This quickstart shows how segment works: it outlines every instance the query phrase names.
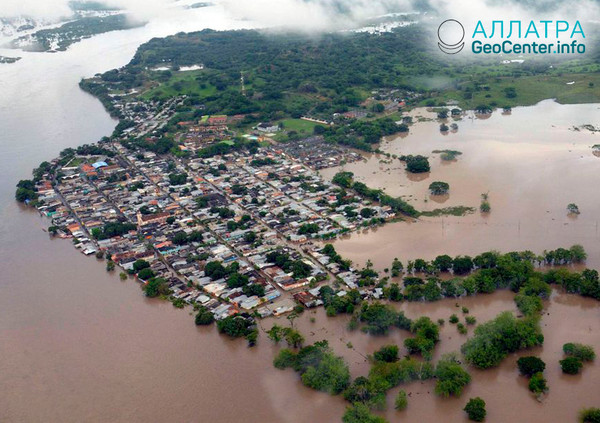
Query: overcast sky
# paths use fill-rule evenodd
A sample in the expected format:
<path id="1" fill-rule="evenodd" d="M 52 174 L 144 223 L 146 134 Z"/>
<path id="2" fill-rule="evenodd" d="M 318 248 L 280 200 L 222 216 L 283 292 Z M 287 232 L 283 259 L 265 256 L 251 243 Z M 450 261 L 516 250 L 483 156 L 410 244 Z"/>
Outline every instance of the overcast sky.
<path id="1" fill-rule="evenodd" d="M 480 19 L 490 21 L 494 19 L 504 20 L 515 19 L 591 19 L 600 20 L 600 0 L 580 0 L 576 1 L 558 0 L 212 0 L 223 5 L 228 13 L 236 18 L 254 21 L 263 26 L 283 26 L 295 29 L 304 29 L 310 31 L 346 28 L 360 23 L 368 18 L 394 11 L 429 10 L 431 15 L 436 13 L 442 18 L 455 18 L 467 22 L 475 22 Z M 52 20 L 69 15 L 68 0 L 0 0 L 0 16 L 24 15 Z M 179 4 L 211 0 L 105 0 L 104 2 L 129 10 L 140 18 L 147 18 Z"/>

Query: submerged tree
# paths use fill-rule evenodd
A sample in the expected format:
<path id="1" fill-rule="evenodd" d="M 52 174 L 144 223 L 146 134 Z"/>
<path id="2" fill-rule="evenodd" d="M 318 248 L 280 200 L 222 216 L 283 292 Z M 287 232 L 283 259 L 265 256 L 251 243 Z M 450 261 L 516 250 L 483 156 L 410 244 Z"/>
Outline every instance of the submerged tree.
<path id="1" fill-rule="evenodd" d="M 485 405 L 486 405 L 485 401 L 479 397 L 475 397 L 470 399 L 464 408 L 464 410 L 467 414 L 470 420 L 480 422 L 484 420 L 486 415 Z"/>
<path id="2" fill-rule="evenodd" d="M 435 181 L 430 184 L 429 187 L 430 192 L 434 195 L 444 195 L 448 193 L 449 189 L 449 184 L 445 182 L 439 181 Z"/>
<path id="3" fill-rule="evenodd" d="M 577 215 L 581 213 L 580 212 L 578 205 L 574 203 L 571 203 L 567 205 L 567 209 L 569 214 L 573 214 Z"/>

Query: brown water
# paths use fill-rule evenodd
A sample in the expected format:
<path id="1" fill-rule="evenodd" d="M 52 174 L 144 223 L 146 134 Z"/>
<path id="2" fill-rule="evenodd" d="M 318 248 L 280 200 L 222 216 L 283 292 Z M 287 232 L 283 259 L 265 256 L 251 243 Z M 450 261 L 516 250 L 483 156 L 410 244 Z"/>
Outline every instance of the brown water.
<path id="1" fill-rule="evenodd" d="M 210 13 L 193 22 L 182 18 L 154 22 L 145 28 L 95 37 L 72 47 L 68 52 L 51 55 L 23 54 L 23 61 L 0 68 L 0 176 L 0 382 L 0 422 L 228 422 L 239 420 L 250 422 L 338 422 L 346 405 L 343 400 L 303 387 L 294 372 L 273 369 L 271 362 L 277 350 L 262 334 L 257 347 L 249 350 L 243 340 L 233 341 L 218 335 L 215 328 L 196 328 L 188 310 L 177 310 L 167 303 L 145 299 L 135 281 L 122 281 L 104 271 L 104 264 L 80 255 L 67 240 L 52 240 L 42 230 L 48 223 L 12 200 L 16 180 L 28 177 L 33 166 L 56 155 L 63 148 L 92 141 L 110 133 L 115 124 L 93 98 L 77 90 L 78 79 L 127 63 L 138 44 L 153 36 L 208 26 L 224 28 L 240 25 Z M 405 388 L 413 393 L 406 413 L 386 412 L 390 421 L 465 421 L 461 408 L 469 395 L 482 395 L 488 403 L 489 422 L 524 421 L 573 421 L 577 408 L 599 404 L 600 398 L 593 382 L 598 380 L 598 365 L 587 365 L 581 376 L 562 378 L 556 367 L 562 343 L 570 340 L 592 343 L 600 350 L 597 303 L 562 294 L 551 301 L 544 323 L 548 324 L 542 357 L 548 361 L 549 398 L 542 406 L 530 397 L 523 381 L 517 376 L 512 356 L 499 369 L 475 374 L 473 384 L 460 400 L 440 400 L 430 394 L 432 383 L 413 384 Z M 468 252 L 505 246 L 493 237 L 489 239 L 457 221 L 444 228 L 446 238 L 441 238 L 439 223 L 411 225 L 403 242 L 398 242 L 398 225 L 393 226 L 396 238 L 388 238 L 403 259 L 417 254 L 426 257 L 451 250 Z M 327 320 L 320 309 L 313 324 L 308 312 L 297 321 L 310 342 L 327 337 L 336 351 L 347 358 L 355 376 L 369 371 L 364 356 L 388 342 L 402 342 L 407 333 L 395 330 L 388 338 L 376 338 L 345 330 L 347 316 Z M 588 216 L 598 205 L 580 197 L 571 199 L 583 209 L 581 217 L 566 227 L 548 224 L 548 230 L 560 232 L 553 238 L 558 246 L 563 235 L 588 247 L 596 240 Z M 503 310 L 515 310 L 510 293 L 502 292 L 488 296 L 459 300 L 482 322 Z M 430 304 L 401 304 L 411 318 L 424 314 L 446 318 L 456 311 L 453 300 Z M 464 195 L 475 203 L 480 190 L 490 189 L 493 211 L 490 221 L 500 214 L 501 195 L 490 182 L 475 186 L 473 195 L 461 192 L 453 187 L 450 202 Z M 443 330 L 438 352 L 457 350 L 465 338 L 448 325 Z M 341 248 L 363 238 L 370 256 L 383 266 L 371 237 L 385 235 L 382 230 L 338 243 Z M 530 232 L 532 248 L 542 242 L 540 233 Z M 545 110 L 522 109 L 531 116 L 545 116 Z M 417 125 L 403 142 L 412 142 L 420 129 Z M 580 106 L 590 114 L 597 113 L 594 106 Z M 519 236 L 514 246 L 528 245 Z M 440 245 L 439 239 L 452 238 L 453 242 Z M 571 113 L 577 121 L 582 111 Z M 556 191 L 564 194 L 565 185 Z"/>
<path id="2" fill-rule="evenodd" d="M 542 322 L 545 341 L 542 347 L 511 355 L 497 368 L 483 371 L 471 369 L 472 381 L 459 398 L 440 399 L 433 392 L 435 381 L 415 382 L 393 389 L 388 394 L 387 412 L 380 413 L 390 421 L 423 422 L 435 421 L 454 422 L 464 422 L 468 421 L 462 409 L 470 397 L 480 396 L 487 402 L 488 422 L 575 422 L 578 411 L 582 408 L 599 405 L 600 392 L 597 388 L 600 372 L 599 364 L 586 364 L 582 372 L 576 376 L 563 375 L 557 362 L 563 358 L 562 345 L 567 342 L 581 342 L 593 345 L 596 351 L 600 350 L 600 308 L 597 301 L 555 292 L 547 303 Z M 350 365 L 353 377 L 368 374 L 369 365 L 365 357 L 384 345 L 394 343 L 400 345 L 410 335 L 407 331 L 393 330 L 386 337 L 375 337 L 364 334 L 360 330 L 349 332 L 346 328 L 349 316 L 327 317 L 322 309 L 315 312 L 309 312 L 295 323 L 311 342 L 327 338 L 335 351 L 346 358 Z M 470 326 L 468 335 L 459 334 L 455 326 L 446 322 L 451 314 L 457 314 L 464 324 L 464 317 L 460 307 L 465 306 L 469 309 L 469 315 L 476 317 L 478 323 L 485 322 L 505 310 L 516 312 L 512 292 L 500 291 L 493 294 L 466 298 L 456 300 L 448 299 L 433 303 L 404 303 L 395 306 L 405 311 L 407 317 L 416 318 L 426 314 L 434 320 L 441 318 L 447 320 L 440 333 L 440 342 L 435 349 L 434 361 L 445 353 L 457 351 L 474 330 Z M 543 402 L 539 403 L 527 388 L 528 380 L 519 375 L 515 361 L 522 355 L 538 355 L 547 363 L 545 374 L 550 390 Z M 409 405 L 406 411 L 398 412 L 393 409 L 393 401 L 399 389 L 404 389 L 409 395 Z M 315 323 L 310 322 L 309 317 L 315 317 Z"/>
<path id="3" fill-rule="evenodd" d="M 430 156 L 431 172 L 417 177 L 407 174 L 402 163 L 392 159 L 392 164 L 380 163 L 386 156 L 372 155 L 367 161 L 346 165 L 344 169 L 355 173 L 357 179 L 372 187 L 382 188 L 392 195 L 404 195 L 419 211 L 452 206 L 479 207 L 481 193 L 488 193 L 492 211 L 487 216 L 478 212 L 463 217 L 423 218 L 417 223 L 398 223 L 352 235 L 336 244 L 336 248 L 342 255 L 362 264 L 370 257 L 379 269 L 389 267 L 395 256 L 404 261 L 417 258 L 431 259 L 440 254 L 475 254 L 492 249 L 505 251 L 529 249 L 537 253 L 562 246 L 567 247 L 578 242 L 585 246 L 589 256 L 588 265 L 600 268 L 600 234 L 599 229 L 600 189 L 600 160 L 592 153 L 591 146 L 598 143 L 598 135 L 587 131 L 575 132 L 568 128 L 587 123 L 598 124 L 600 109 L 598 105 L 563 105 L 547 100 L 533 107 L 514 109 L 511 115 L 494 114 L 487 119 L 465 118 L 458 122 L 459 132 L 441 135 L 438 122 L 421 122 L 411 127 L 410 135 L 389 140 L 382 144 L 382 150 L 394 154 L 421 154 Z M 434 181 L 444 181 L 450 183 L 450 192 L 446 199 L 429 196 L 428 185 Z M 457 150 L 463 153 L 455 162 L 446 163 L 431 151 L 444 149 Z M 577 203 L 582 214 L 574 218 L 567 216 L 566 207 L 568 203 Z M 333 168 L 321 172 L 326 177 L 331 177 L 341 168 Z M 418 114 L 428 116 L 427 112 L 420 110 Z"/>

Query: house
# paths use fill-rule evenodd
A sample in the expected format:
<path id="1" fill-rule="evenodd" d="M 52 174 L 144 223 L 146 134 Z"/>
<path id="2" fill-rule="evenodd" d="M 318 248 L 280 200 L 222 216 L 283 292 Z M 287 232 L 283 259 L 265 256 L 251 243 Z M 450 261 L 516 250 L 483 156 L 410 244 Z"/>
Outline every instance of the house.
<path id="1" fill-rule="evenodd" d="M 279 131 L 279 126 L 271 123 L 259 123 L 256 128 L 259 131 L 269 133 L 275 132 Z"/>
<path id="2" fill-rule="evenodd" d="M 170 213 L 166 212 L 144 215 L 138 212 L 137 215 L 137 221 L 139 228 L 147 225 L 158 223 L 159 224 L 165 224 L 167 219 L 170 215 Z"/>

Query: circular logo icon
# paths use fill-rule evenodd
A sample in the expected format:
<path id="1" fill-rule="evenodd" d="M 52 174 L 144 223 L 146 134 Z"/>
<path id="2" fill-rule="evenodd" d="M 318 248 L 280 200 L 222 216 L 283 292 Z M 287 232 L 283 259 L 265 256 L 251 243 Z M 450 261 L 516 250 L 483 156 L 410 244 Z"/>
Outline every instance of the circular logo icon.
<path id="1" fill-rule="evenodd" d="M 443 53 L 450 54 L 455 54 L 459 52 L 463 49 L 465 43 L 463 42 L 465 35 L 465 31 L 463 25 L 458 21 L 454 19 L 447 19 L 439 25 L 437 33 L 438 35 L 438 46 Z"/>

